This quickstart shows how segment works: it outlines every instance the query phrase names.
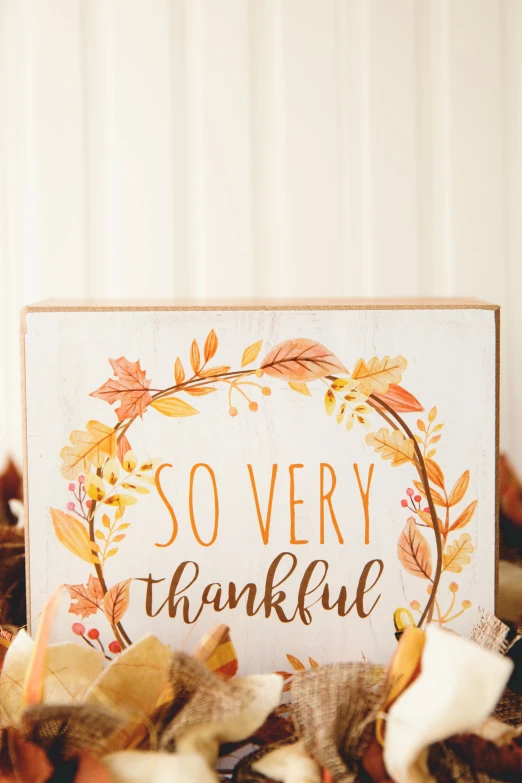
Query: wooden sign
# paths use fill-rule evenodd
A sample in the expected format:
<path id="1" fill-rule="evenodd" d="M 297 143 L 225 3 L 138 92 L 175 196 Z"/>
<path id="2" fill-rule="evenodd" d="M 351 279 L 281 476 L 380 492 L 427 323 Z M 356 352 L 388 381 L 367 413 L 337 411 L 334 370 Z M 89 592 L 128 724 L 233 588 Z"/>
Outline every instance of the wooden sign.
<path id="1" fill-rule="evenodd" d="M 396 645 L 395 633 L 409 623 L 433 623 L 467 633 L 478 605 L 494 611 L 496 574 L 496 498 L 498 363 L 498 307 L 477 302 L 446 302 L 206 305 L 81 306 L 43 303 L 24 311 L 27 504 L 30 612 L 33 632 L 47 597 L 62 583 L 65 596 L 54 626 L 55 637 L 100 645 L 111 655 L 149 631 L 175 647 L 189 648 L 216 623 L 230 624 L 243 671 L 282 670 L 346 659 L 386 662 Z"/>

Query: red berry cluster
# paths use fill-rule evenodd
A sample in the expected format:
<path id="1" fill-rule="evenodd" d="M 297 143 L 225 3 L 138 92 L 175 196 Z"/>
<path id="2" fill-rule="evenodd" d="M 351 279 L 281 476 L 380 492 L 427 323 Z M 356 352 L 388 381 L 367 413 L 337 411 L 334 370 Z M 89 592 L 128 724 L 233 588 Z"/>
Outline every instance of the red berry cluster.
<path id="1" fill-rule="evenodd" d="M 418 494 L 415 494 L 413 488 L 409 488 L 406 490 L 406 494 L 408 497 L 401 500 L 401 507 L 408 508 L 415 513 L 421 510 L 426 513 L 429 513 L 430 511 L 429 507 L 421 508 L 422 497 Z"/>
<path id="2" fill-rule="evenodd" d="M 83 638 L 89 646 L 94 647 L 91 641 L 96 641 L 105 655 L 105 650 L 100 638 L 100 631 L 96 628 L 91 628 L 87 632 L 85 626 L 81 623 L 77 622 L 72 625 L 73 633 Z M 122 648 L 118 641 L 112 640 L 108 646 L 109 651 L 114 654 L 118 654 L 122 652 Z"/>
<path id="3" fill-rule="evenodd" d="M 69 491 L 71 492 L 79 505 L 79 509 L 77 509 L 76 503 L 73 501 L 68 502 L 66 506 L 67 510 L 71 511 L 75 511 L 81 516 L 85 517 L 86 513 L 84 508 L 89 509 L 92 504 L 92 499 L 86 499 L 85 476 L 79 475 L 77 480 L 78 484 L 71 482 L 68 486 Z"/>

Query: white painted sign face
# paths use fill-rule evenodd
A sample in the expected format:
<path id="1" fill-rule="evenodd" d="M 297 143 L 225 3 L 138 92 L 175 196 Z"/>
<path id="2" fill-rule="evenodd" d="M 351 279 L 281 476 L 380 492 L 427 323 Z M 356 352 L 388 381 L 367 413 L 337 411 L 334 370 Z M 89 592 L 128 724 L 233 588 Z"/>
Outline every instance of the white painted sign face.
<path id="1" fill-rule="evenodd" d="M 468 632 L 478 605 L 494 611 L 496 543 L 497 309 L 486 305 L 367 305 L 362 306 L 109 309 L 34 306 L 26 312 L 25 359 L 30 605 L 33 632 L 46 599 L 59 584 L 66 587 L 54 628 L 54 639 L 88 639 L 114 651 L 150 631 L 176 648 L 191 645 L 216 623 L 230 624 L 242 672 L 287 669 L 287 654 L 307 665 L 347 659 L 386 662 L 396 646 L 395 631 L 426 619 L 459 632 Z"/>

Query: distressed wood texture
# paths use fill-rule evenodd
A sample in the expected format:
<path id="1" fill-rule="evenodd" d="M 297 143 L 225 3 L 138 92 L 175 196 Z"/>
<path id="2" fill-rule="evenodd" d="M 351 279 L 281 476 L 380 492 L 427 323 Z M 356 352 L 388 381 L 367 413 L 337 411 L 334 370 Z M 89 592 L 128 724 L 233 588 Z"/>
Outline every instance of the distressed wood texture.
<path id="1" fill-rule="evenodd" d="M 50 296 L 340 296 L 473 295 L 503 305 L 502 445 L 522 470 L 522 352 L 522 317 L 517 299 L 522 289 L 522 151 L 522 6 L 518 0 L 227 0 L 0 0 L 0 367 L 0 437 L 9 450 L 20 457 L 18 310 L 23 304 Z"/>

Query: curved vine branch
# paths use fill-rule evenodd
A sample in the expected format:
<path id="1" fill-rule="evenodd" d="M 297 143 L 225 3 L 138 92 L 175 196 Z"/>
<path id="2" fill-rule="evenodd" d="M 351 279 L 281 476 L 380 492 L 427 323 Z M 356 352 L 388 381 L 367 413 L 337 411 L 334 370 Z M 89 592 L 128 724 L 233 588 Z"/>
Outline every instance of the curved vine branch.
<path id="1" fill-rule="evenodd" d="M 436 595 L 442 571 L 442 537 L 438 522 L 437 514 L 432 496 L 427 473 L 425 461 L 418 444 L 411 430 L 404 420 L 383 400 L 374 394 L 371 394 L 367 402 L 389 422 L 389 418 L 381 412 L 380 407 L 384 408 L 398 423 L 402 428 L 407 436 L 413 441 L 416 456 L 417 460 L 415 464 L 424 487 L 432 520 L 436 543 L 437 555 L 436 567 L 432 587 L 432 591 L 418 624 L 419 628 L 424 623 L 425 619 L 430 617 L 436 599 Z"/>

